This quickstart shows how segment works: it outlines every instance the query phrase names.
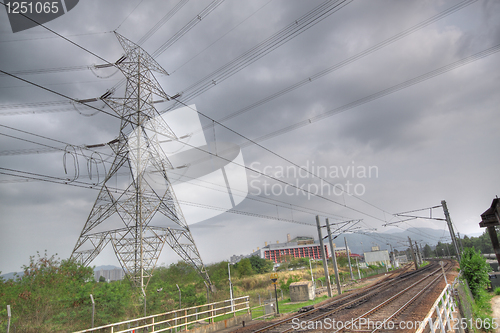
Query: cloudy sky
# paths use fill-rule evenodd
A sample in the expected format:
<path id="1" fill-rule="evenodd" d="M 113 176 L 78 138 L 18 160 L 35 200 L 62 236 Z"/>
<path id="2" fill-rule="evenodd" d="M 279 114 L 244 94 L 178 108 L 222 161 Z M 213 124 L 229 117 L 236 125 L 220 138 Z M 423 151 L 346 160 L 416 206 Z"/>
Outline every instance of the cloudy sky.
<path id="1" fill-rule="evenodd" d="M 168 95 L 180 94 L 186 104 L 195 105 L 206 142 L 221 147 L 225 144 L 240 146 L 246 170 L 238 178 L 231 194 L 239 203 L 232 213 L 206 210 L 208 220 L 187 218 L 198 248 L 205 263 L 228 259 L 233 254 L 246 254 L 267 242 L 286 241 L 286 234 L 316 236 L 315 214 L 334 222 L 363 219 L 358 226 L 386 233 L 418 226 L 435 229 L 434 241 L 446 236 L 444 221 L 422 219 L 399 223 L 390 228 L 382 225 L 397 221 L 395 213 L 437 206 L 446 199 L 456 230 L 462 234 L 479 234 L 480 215 L 498 193 L 500 86 L 500 3 L 494 0 L 464 1 L 347 1 L 321 7 L 324 1 L 266 0 L 215 2 L 214 11 L 204 14 L 211 1 L 109 0 L 84 0 L 66 14 L 45 24 L 52 32 L 40 26 L 13 34 L 5 10 L 0 7 L 0 69 L 26 81 L 0 74 L 0 272 L 18 271 L 38 251 L 69 258 L 95 200 L 105 171 L 100 164 L 90 180 L 85 157 L 62 153 L 65 148 L 80 152 L 82 146 L 109 142 L 119 135 L 119 119 L 93 109 L 73 105 L 62 95 L 79 100 L 98 97 L 124 79 L 114 68 L 90 69 L 94 65 L 117 61 L 124 53 L 113 31 L 142 46 L 170 75 L 155 76 Z M 187 202 L 199 203 L 211 196 L 205 187 L 182 196 Z M 109 246 L 92 264 L 118 264 Z M 166 247 L 158 263 L 173 263 L 179 258 Z M 192 22 L 198 23 L 174 42 L 170 39 Z M 209 84 L 199 93 L 188 96 L 197 82 Z M 88 159 L 95 152 L 110 154 L 109 148 L 84 150 Z M 215 166 L 229 164 L 207 154 Z M 441 207 L 433 210 L 433 217 L 443 217 Z M 157 103 L 160 112 L 174 104 Z M 217 76 L 217 70 L 227 68 L 228 75 Z M 124 94 L 123 86 L 114 93 L 118 98 Z M 224 202 L 211 204 L 224 210 Z M 168 19 L 168 13 L 177 8 L 177 12 Z M 429 217 L 429 209 L 418 213 Z M 288 38 L 280 38 L 287 32 L 293 32 Z"/>

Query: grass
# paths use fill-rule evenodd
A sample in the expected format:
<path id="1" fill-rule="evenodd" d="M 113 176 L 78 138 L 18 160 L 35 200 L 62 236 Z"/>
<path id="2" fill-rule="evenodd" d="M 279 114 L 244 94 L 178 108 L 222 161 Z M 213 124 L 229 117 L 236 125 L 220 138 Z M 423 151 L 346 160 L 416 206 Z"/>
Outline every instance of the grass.
<path id="1" fill-rule="evenodd" d="M 301 308 L 305 306 L 313 305 L 321 302 L 327 299 L 328 297 L 327 295 L 323 295 L 325 296 L 318 297 L 313 300 L 299 303 L 291 303 L 291 301 L 289 298 L 286 300 L 282 301 L 278 301 L 279 309 L 280 313 L 286 313 L 295 312 L 299 310 Z"/>
<path id="2" fill-rule="evenodd" d="M 288 313 L 297 312 L 301 307 L 313 305 L 321 302 L 329 298 L 325 295 L 324 295 L 313 300 L 297 303 L 296 302 L 292 303 L 291 302 L 290 298 L 286 299 L 282 301 L 278 300 L 278 305 L 280 314 L 286 314 Z M 252 310 L 252 319 L 260 317 L 264 315 L 264 306 L 262 306 Z"/>
<path id="3" fill-rule="evenodd" d="M 493 322 L 491 306 L 491 299 L 496 292 L 496 291 L 489 293 L 484 289 L 480 289 L 476 297 L 474 298 L 470 298 L 469 293 L 465 293 L 466 301 L 472 305 L 472 314 L 473 318 L 471 322 L 468 322 L 468 327 L 471 331 L 476 332 L 492 332 L 495 330 L 490 326 Z"/>

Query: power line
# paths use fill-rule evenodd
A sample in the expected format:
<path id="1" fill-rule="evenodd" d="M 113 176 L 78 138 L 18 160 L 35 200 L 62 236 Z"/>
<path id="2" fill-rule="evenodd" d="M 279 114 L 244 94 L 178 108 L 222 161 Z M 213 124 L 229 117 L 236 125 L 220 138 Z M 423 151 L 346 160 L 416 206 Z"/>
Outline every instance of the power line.
<path id="1" fill-rule="evenodd" d="M 331 185 L 334 185 L 329 182 L 282 156 L 274 152 L 258 143 L 259 141 L 263 141 L 273 136 L 277 136 L 304 126 L 308 125 L 313 122 L 344 111 L 387 95 L 447 72 L 500 51 L 500 44 L 478 53 L 417 77 L 363 98 L 356 101 L 330 111 L 323 113 L 277 131 L 272 132 L 253 140 L 224 125 L 201 112 L 191 108 L 193 110 L 197 112 L 211 121 L 217 124 L 247 140 L 247 142 L 241 145 L 242 148 L 251 145 L 256 145 L 261 148 L 272 154 L 322 180 Z M 389 213 L 384 210 L 368 202 L 357 196 L 351 195 L 365 203 L 384 212 Z M 189 107 L 186 103 L 179 102 L 185 106 Z M 347 193 L 342 187 L 342 191 Z M 378 220 L 383 221 L 382 219 L 377 218 Z"/>
<path id="2" fill-rule="evenodd" d="M 16 177 L 53 183 L 58 184 L 90 189 L 99 190 L 94 182 L 92 184 L 79 181 L 71 181 L 68 179 L 29 172 L 10 169 L 8 168 L 0 167 L 0 174 Z M 186 201 L 178 200 L 179 203 L 194 207 L 220 211 L 236 214 L 250 216 L 259 218 L 299 224 L 310 226 L 314 226 L 313 224 L 284 218 L 275 217 L 268 215 L 254 213 L 237 210 L 214 206 L 197 203 Z M 112 187 L 109 187 L 110 190 L 116 190 Z M 126 190 L 126 192 L 134 192 L 132 191 Z"/>
<path id="3" fill-rule="evenodd" d="M 345 206 L 344 204 L 343 206 Z M 235 133 L 236 133 L 236 132 L 235 131 Z M 279 156 L 279 155 L 278 154 L 278 156 Z"/>
<path id="4" fill-rule="evenodd" d="M 479 0 L 466 0 L 431 17 L 375 45 L 330 67 L 325 69 L 279 91 L 260 100 L 250 105 L 232 113 L 220 119 L 219 122 L 224 122 L 238 116 L 279 97 L 303 86 L 354 62 L 370 54 L 423 28 Z"/>
<path id="5" fill-rule="evenodd" d="M 115 30 L 115 31 L 119 29 L 121 26 L 130 16 L 139 6 L 144 0 L 140 0 L 136 6 L 134 8 L 122 21 Z"/>
<path id="6" fill-rule="evenodd" d="M 34 38 L 18 39 L 2 40 L 0 43 L 23 42 L 24 41 L 34 41 L 38 40 L 53 39 L 58 38 L 58 36 L 51 36 L 49 37 L 40 37 Z M 96 35 L 103 34 L 112 33 L 112 31 L 106 31 L 104 32 L 96 32 L 77 34 L 68 35 L 65 37 L 76 37 L 83 36 Z"/>
<path id="7" fill-rule="evenodd" d="M 40 26 L 56 35 L 72 44 L 73 45 L 89 53 L 108 64 L 114 66 L 114 65 L 98 55 L 82 46 L 76 43 L 64 36 L 51 29 L 28 16 L 21 13 L 19 13 L 19 14 Z M 4 7 L 7 7 L 6 3 L 0 2 L 0 4 L 4 5 Z M 11 74 L 6 73 L 9 75 Z"/>
<path id="8" fill-rule="evenodd" d="M 220 40 L 235 29 L 245 22 L 266 6 L 271 2 L 274 0 L 269 0 L 269 1 L 259 8 L 254 12 L 247 17 L 242 21 L 228 31 L 220 37 L 205 48 L 192 57 L 181 65 L 172 71 L 171 74 L 175 73 L 175 72 L 183 67 L 209 48 L 211 47 Z"/>
<path id="9" fill-rule="evenodd" d="M 316 7 L 312 10 L 273 35 L 225 65 L 183 90 L 181 98 L 177 100 L 185 102 L 201 94 L 251 64 L 310 28 L 344 7 L 349 4 L 353 0 L 330 0 Z"/>
<path id="10" fill-rule="evenodd" d="M 500 44 L 499 44 L 492 47 L 460 60 L 409 80 L 403 82 L 352 102 L 323 113 L 317 115 L 303 120 L 276 131 L 274 131 L 254 139 L 255 142 L 261 142 L 292 131 L 311 124 L 329 117 L 343 112 L 375 100 L 398 91 L 409 87 L 445 73 L 493 54 L 500 51 Z M 241 147 L 250 146 L 253 143 L 248 142 Z"/>
<path id="11" fill-rule="evenodd" d="M 27 80 L 19 77 L 15 75 L 11 74 L 0 69 L 0 73 L 4 74 L 24 82 L 30 84 L 39 88 L 57 95 L 66 99 L 68 99 L 76 103 L 78 103 L 86 106 L 87 107 L 94 109 L 98 111 L 119 119 L 122 119 L 119 116 L 106 111 L 95 107 L 84 103 L 81 101 L 68 96 L 50 89 L 48 88 Z"/>
<path id="12" fill-rule="evenodd" d="M 500 51 L 500 45 L 495 46 L 468 57 L 425 74 L 413 79 L 404 82 L 371 95 L 339 108 L 327 112 L 308 119 L 305 124 L 303 121 L 284 129 L 290 131 L 308 124 L 318 120 L 368 102 L 423 81 L 451 70 Z M 338 205 L 342 206 L 384 222 L 384 220 L 335 201 L 327 198 L 299 188 L 296 186 L 257 171 L 253 169 L 226 159 L 204 150 L 197 147 L 191 146 L 194 148 L 232 163 L 234 163 L 247 169 L 282 183 L 293 187 L 301 191 L 309 193 L 329 201 Z M 283 129 L 263 136 L 267 139 L 271 134 L 278 135 L 285 133 Z M 262 141 L 262 137 L 252 140 L 248 139 L 247 145 Z M 218 124 L 245 138 L 244 136 L 222 124 Z M 214 120 L 198 111 L 195 111 L 209 119 Z M 278 154 L 268 150 L 270 152 L 280 157 Z M 40 87 L 50 91 L 49 89 Z M 64 97 L 66 96 L 56 93 Z M 267 149 L 259 145 L 261 148 Z M 30 81 L 22 80 L 26 82 Z M 2 71 L 0 72 L 7 73 Z M 288 160 L 282 157 L 283 159 Z"/>
<path id="13" fill-rule="evenodd" d="M 141 45 L 149 39 L 154 33 L 169 20 L 185 5 L 186 5 L 189 0 L 180 0 L 176 5 L 155 24 L 136 44 Z"/>
<path id="14" fill-rule="evenodd" d="M 113 155 L 107 154 L 90 149 L 85 146 L 77 146 L 60 140 L 54 139 L 41 135 L 0 124 L 0 127 L 30 135 L 46 140 L 53 141 L 64 145 L 64 147 L 55 147 L 22 138 L 0 133 L 1 135 L 24 141 L 43 146 L 51 152 L 60 151 L 68 152 L 67 146 L 74 147 L 78 149 L 84 149 L 90 151 L 88 152 L 99 154 L 99 156 L 103 155 L 110 158 L 114 157 Z M 292 206 L 297 210 L 310 214 L 316 215 L 320 213 L 325 216 L 335 219 L 347 219 L 343 216 L 333 216 L 326 212 L 293 204 L 286 203 L 282 201 L 274 199 L 264 198 L 264 199 Z M 227 190 L 227 186 L 222 186 L 213 183 L 184 175 L 181 176 L 193 179 L 196 179 L 197 181 L 221 187 Z M 275 203 L 266 202 L 255 198 L 249 198 L 249 199 L 267 204 L 276 205 Z M 217 190 L 200 184 L 192 184 L 195 185 L 210 189 Z M 15 153 L 8 154 L 9 151 L 4 151 L 2 155 L 14 155 Z M 78 155 L 87 158 L 89 157 L 83 154 L 78 154 L 75 150 L 74 152 Z M 180 175 L 172 171 L 170 171 L 169 174 Z M 283 208 L 288 208 L 288 206 L 279 205 Z M 306 209 L 313 212 L 313 213 L 308 212 L 302 209 Z M 44 150 L 40 151 L 43 152 L 47 152 Z M 234 192 L 233 195 L 237 195 Z"/>
<path id="15" fill-rule="evenodd" d="M 175 34 L 157 49 L 151 56 L 155 58 L 165 51 L 169 47 L 173 44 L 198 24 L 201 20 L 207 16 L 225 0 L 214 0 L 204 9 L 189 22 L 184 26 Z M 141 45 L 155 33 L 164 24 L 180 10 L 189 0 L 182 0 L 170 11 L 151 29 L 137 42 L 137 45 Z M 113 86 L 112 90 L 116 90 L 120 88 L 127 80 L 123 79 Z"/>
<path id="16" fill-rule="evenodd" d="M 175 34 L 165 42 L 155 51 L 151 55 L 154 59 L 160 55 L 165 51 L 178 40 L 193 28 L 199 23 L 214 10 L 225 1 L 223 0 L 214 0 L 204 9 L 195 17 L 192 19 Z"/>

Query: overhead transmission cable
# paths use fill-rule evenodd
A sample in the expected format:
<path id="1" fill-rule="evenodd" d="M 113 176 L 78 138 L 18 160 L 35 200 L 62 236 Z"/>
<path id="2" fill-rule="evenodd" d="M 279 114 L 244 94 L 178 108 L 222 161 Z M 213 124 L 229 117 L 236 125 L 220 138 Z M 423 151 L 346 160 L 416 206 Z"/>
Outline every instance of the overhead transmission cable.
<path id="1" fill-rule="evenodd" d="M 334 200 L 328 198 L 321 195 L 316 194 L 292 184 L 289 183 L 275 177 L 271 176 L 249 167 L 235 162 L 231 160 L 218 155 L 212 153 L 196 146 L 191 145 L 187 143 L 183 143 L 195 149 L 196 149 L 231 163 L 235 164 L 248 170 L 279 182 L 297 189 L 298 190 L 323 199 L 349 209 L 384 222 L 384 221 L 379 218 L 367 213 L 365 213 L 354 208 L 338 202 Z M 10 76 L 31 84 L 60 96 L 80 103 L 81 102 L 70 97 L 54 91 L 42 86 L 37 84 L 8 73 L 4 71 L 0 70 L 0 72 L 4 73 Z M 122 118 L 109 112 L 87 105 L 87 106 L 95 109 L 119 119 Z"/>
<path id="2" fill-rule="evenodd" d="M 144 0 L 140 0 L 130 13 L 124 18 L 115 30 L 115 31 L 119 29 L 121 26 L 131 15 L 139 6 Z"/>
<path id="3" fill-rule="evenodd" d="M 256 145 L 261 148 L 319 179 L 337 188 L 337 186 L 286 158 L 271 150 L 263 146 L 259 143 L 273 136 L 281 135 L 282 134 L 310 124 L 314 121 L 325 118 L 379 98 L 421 82 L 447 72 L 500 51 L 500 44 L 493 47 L 470 56 L 417 77 L 363 98 L 356 101 L 330 111 L 323 113 L 277 131 L 272 132 L 256 139 L 251 139 L 224 125 L 201 112 L 193 108 L 182 102 L 180 103 L 208 119 L 212 122 L 217 124 L 248 141 L 240 145 L 241 148 L 252 145 Z M 340 188 L 341 191 L 346 193 L 363 202 L 386 213 L 386 211 L 374 205 L 359 197 L 346 192 L 343 188 Z"/>
<path id="4" fill-rule="evenodd" d="M 370 95 L 331 110 L 303 120 L 296 123 L 253 139 L 256 142 L 261 142 L 306 126 L 329 117 L 343 112 L 385 96 L 414 85 L 450 71 L 491 55 L 500 51 L 500 44 L 494 46 L 467 57 L 424 74 L 385 89 Z M 241 145 L 244 147 L 252 145 L 251 141 Z"/>
<path id="5" fill-rule="evenodd" d="M 343 67 L 348 65 L 368 55 L 421 29 L 479 0 L 466 0 L 447 9 L 401 32 L 348 58 L 330 67 L 325 69 L 279 91 L 260 100 L 250 105 L 219 119 L 219 122 L 224 122 L 238 116 L 279 97 L 294 90 L 312 82 Z"/>
<path id="6" fill-rule="evenodd" d="M 165 42 L 155 51 L 151 55 L 154 59 L 160 55 L 190 30 L 200 22 L 221 4 L 225 1 L 223 0 L 214 0 L 194 18 L 192 19 L 183 27 L 175 34 Z"/>
<path id="7" fill-rule="evenodd" d="M 187 4 L 189 0 L 181 0 L 154 25 L 137 43 L 138 45 L 142 45 L 144 43 L 150 38 L 169 20 L 185 5 Z"/>
<path id="8" fill-rule="evenodd" d="M 332 115 L 346 110 L 405 88 L 446 72 L 500 51 L 500 45 L 495 46 L 463 59 L 430 72 L 392 87 L 384 90 L 343 106 L 308 119 L 299 123 L 271 133 L 264 136 L 247 142 L 246 145 L 254 144 L 253 142 L 261 141 L 270 137 L 270 134 L 274 134 L 276 136 L 309 124 L 314 120 L 322 119 Z M 318 196 L 339 205 L 350 209 L 384 222 L 384 220 L 366 213 L 357 210 L 344 204 L 338 202 L 321 196 Z M 292 184 L 289 184 L 281 180 L 259 172 L 251 168 L 237 164 L 249 170 L 271 178 L 279 182 L 285 183 L 295 188 L 297 187 Z M 197 147 L 192 147 L 198 149 L 219 158 L 225 159 L 212 153 L 203 150 Z M 46 90 L 50 90 L 33 83 L 33 84 Z M 64 97 L 72 99 L 58 93 L 53 92 Z M 236 163 L 227 159 L 227 162 Z M 23 79 L 20 79 L 26 82 L 30 82 Z M 242 135 L 234 131 L 236 134 Z M 297 189 L 304 191 L 304 189 Z"/>
<path id="9" fill-rule="evenodd" d="M 211 47 L 235 29 L 252 17 L 262 9 L 274 0 L 270 0 L 267 2 L 255 11 L 248 16 L 242 21 L 240 22 L 228 31 L 213 42 L 202 50 L 186 61 L 181 65 L 172 71 L 171 72 L 170 74 L 173 74 L 180 69 L 197 57 L 202 53 Z"/>
<path id="10" fill-rule="evenodd" d="M 89 53 L 107 64 L 115 66 L 113 64 L 109 62 L 105 59 L 93 52 L 86 48 L 71 40 L 64 36 L 49 28 L 43 24 L 40 23 L 28 16 L 21 13 L 19 13 L 19 14 L 33 22 L 40 26 L 56 35 L 70 43 L 75 46 Z M 8 6 L 4 3 L 0 3 L 1 4 L 5 6 L 3 7 L 7 7 Z"/>
<path id="11" fill-rule="evenodd" d="M 323 3 L 273 35 L 242 54 L 227 64 L 221 67 L 183 90 L 181 97 L 177 100 L 185 102 L 199 95 L 238 72 L 282 45 L 294 38 L 352 2 L 352 0 L 331 0 Z"/>
<path id="12" fill-rule="evenodd" d="M 79 181 L 69 181 L 63 178 L 29 172 L 10 169 L 8 168 L 0 167 L 0 174 L 16 177 L 41 181 L 84 188 L 99 190 L 97 185 Z M 286 218 L 248 212 L 232 209 L 227 210 L 227 208 L 208 205 L 186 201 L 178 200 L 179 203 L 195 207 L 227 212 L 235 214 L 250 216 L 260 218 L 305 225 L 311 226 L 315 226 L 315 224 L 298 221 Z M 116 190 L 112 187 L 109 187 L 110 190 Z M 131 192 L 131 190 L 127 190 L 124 192 Z"/>
<path id="13" fill-rule="evenodd" d="M 408 35 L 457 11 L 479 0 L 467 0 L 459 3 L 423 21 L 375 45 L 345 60 L 319 72 L 310 76 L 305 79 L 294 84 L 286 88 L 250 105 L 232 113 L 218 120 L 220 122 L 224 122 L 251 110 L 274 99 L 314 81 L 365 56 L 382 48 Z M 64 70 L 64 68 L 51 68 L 53 69 L 22 71 L 11 72 L 13 74 L 27 74 L 25 73 L 36 74 L 38 70 L 41 73 L 44 71 L 53 72 Z M 251 15 L 221 37 L 222 38 L 272 1 L 270 0 Z M 79 69 L 87 69 L 89 66 L 78 66 Z M 173 73 L 180 68 L 180 67 L 172 72 Z M 1 106 L 0 106 L 0 108 L 6 108 Z M 181 67 L 186 64 L 185 62 Z"/>
<path id="14" fill-rule="evenodd" d="M 5 73 L 5 72 L 4 71 L 4 73 Z M 401 87 L 401 89 L 402 89 L 402 88 Z"/>
<path id="15" fill-rule="evenodd" d="M 469 57 L 463 59 L 420 76 L 374 94 L 352 103 L 347 104 L 348 108 L 345 106 L 333 110 L 341 110 L 343 111 L 358 105 L 369 102 L 374 99 L 379 98 L 388 94 L 402 89 L 441 74 L 487 56 L 500 51 L 500 45 L 498 45 L 475 54 Z M 366 213 L 360 211 L 339 202 L 321 196 L 315 195 L 336 204 L 350 209 L 384 222 L 384 220 Z M 251 168 L 237 164 L 249 170 L 263 175 L 296 188 L 293 184 L 289 184 L 281 180 L 259 172 Z M 331 110 L 327 112 L 314 117 L 311 119 L 321 119 L 334 114 Z M 305 125 L 303 122 L 298 123 L 300 126 L 293 125 L 286 128 L 289 131 L 311 123 L 310 118 Z M 211 155 L 225 159 L 210 152 L 205 151 L 197 147 L 193 147 Z M 273 133 L 284 134 L 283 129 Z M 252 140 L 254 142 L 258 142 L 262 137 Z M 228 162 L 235 163 L 235 162 L 226 159 Z M 20 79 L 26 82 L 30 82 L 23 79 Z M 265 137 L 269 137 L 269 135 L 263 136 Z M 58 95 L 65 96 L 58 93 Z M 304 191 L 304 189 L 297 189 Z M 43 89 L 50 90 L 42 87 Z M 99 111 L 106 112 L 101 110 Z"/>
<path id="16" fill-rule="evenodd" d="M 46 147 L 52 151 L 67 151 L 66 147 L 70 146 L 75 148 L 87 150 L 92 153 L 96 153 L 110 158 L 114 158 L 114 155 L 108 154 L 102 152 L 98 152 L 87 147 L 83 145 L 77 146 L 60 140 L 54 139 L 27 131 L 0 124 L 0 127 L 30 135 L 38 137 L 45 140 L 52 141 L 59 143 L 64 145 L 64 147 L 57 147 L 51 146 L 37 142 L 22 138 L 2 133 L 0 135 L 7 136 L 16 139 L 37 144 Z M 291 206 L 295 207 L 296 210 L 311 214 L 317 215 L 318 212 L 326 216 L 336 219 L 343 218 L 341 219 L 345 219 L 348 217 L 340 216 L 334 217 L 325 212 L 293 204 L 293 205 L 276 199 L 262 198 L 267 200 L 277 202 Z M 188 177 L 184 175 L 184 177 L 191 178 L 193 181 L 195 178 L 198 182 L 202 182 L 207 183 L 212 185 L 226 188 L 225 186 L 221 186 L 210 182 L 201 180 L 197 178 Z M 275 203 L 271 203 L 260 200 L 253 198 L 249 198 L 249 199 L 272 205 L 276 205 Z M 211 188 L 203 185 L 197 184 L 192 184 L 194 185 L 216 190 L 215 188 Z M 169 174 L 180 175 L 174 172 L 170 171 Z M 279 205 L 283 208 L 287 208 L 289 206 Z M 82 154 L 76 154 L 85 157 L 89 157 Z M 314 213 L 304 211 L 304 209 L 308 210 Z M 0 155 L 7 155 L 7 153 L 4 153 Z M 104 159 L 103 162 L 107 162 Z"/>
<path id="17" fill-rule="evenodd" d="M 214 0 L 190 21 L 184 26 L 173 36 L 165 42 L 151 55 L 154 58 L 162 53 L 193 28 L 221 4 L 225 0 Z M 182 0 L 170 11 L 151 29 L 137 42 L 137 45 L 142 45 L 148 39 L 164 24 L 188 2 L 188 0 Z M 125 84 L 126 80 L 122 79 L 121 81 L 114 85 L 111 90 L 115 91 Z"/>
<path id="18" fill-rule="evenodd" d="M 313 22 L 319 19 L 322 16 L 324 20 L 326 14 L 330 12 L 326 17 L 337 11 L 339 9 L 345 6 L 344 2 L 350 3 L 351 1 L 344 0 L 339 3 L 344 5 L 339 8 L 339 4 L 335 4 L 334 8 L 329 8 L 326 12 L 322 11 L 318 12 L 321 14 L 318 19 L 317 13 L 315 13 L 317 9 L 312 11 L 304 16 L 301 20 L 301 22 L 303 18 L 306 22 L 305 26 L 310 26 L 305 29 L 306 30 L 311 27 Z M 34 85 L 45 90 L 52 92 L 62 97 L 67 98 L 76 102 L 81 102 L 79 101 L 54 91 L 42 86 L 16 76 L 1 70 L 0 71 L 1 73 L 5 74 L 23 81 Z M 109 62 L 87 49 L 70 40 L 54 31 L 41 24 L 39 24 L 43 27 L 64 39 L 84 50 L 92 54 L 105 62 L 113 66 L 115 65 Z M 271 177 L 268 175 L 263 174 L 257 171 L 257 173 L 259 173 L 268 177 L 272 178 L 277 181 L 296 187 L 292 184 L 289 184 L 274 177 Z M 349 207 L 329 199 L 322 196 L 318 196 L 335 203 L 345 207 Z M 256 171 L 250 168 L 243 165 L 239 165 L 254 172 Z M 100 111 L 110 115 L 112 114 L 103 110 L 98 110 Z M 89 107 L 97 109 L 97 108 L 87 105 Z M 29 18 L 31 20 L 38 24 L 39 23 Z M 299 25 L 299 21 L 296 21 L 296 24 Z M 236 163 L 233 161 L 229 161 L 227 162 Z M 298 190 L 304 190 L 297 187 Z M 350 209 L 357 210 L 351 207 L 350 207 Z M 115 117 L 120 118 L 114 115 L 112 115 Z M 365 213 L 363 214 L 371 216 Z M 313 193 L 307 192 L 314 195 Z M 295 34 L 297 31 L 295 29 Z M 276 45 L 273 49 L 277 47 Z M 193 147 L 198 149 L 198 147 Z M 303 27 L 300 28 L 303 29 Z"/>

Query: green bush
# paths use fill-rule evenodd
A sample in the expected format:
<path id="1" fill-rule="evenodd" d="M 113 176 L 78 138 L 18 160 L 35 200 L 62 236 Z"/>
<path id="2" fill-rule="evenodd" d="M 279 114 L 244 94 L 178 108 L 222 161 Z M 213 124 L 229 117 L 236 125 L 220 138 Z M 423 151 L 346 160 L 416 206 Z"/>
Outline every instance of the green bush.
<path id="1" fill-rule="evenodd" d="M 282 281 L 281 283 L 280 281 L 280 289 L 284 291 L 283 292 L 289 293 L 289 288 L 291 283 L 295 282 L 299 282 L 300 280 L 300 278 L 295 276 L 292 276 L 288 278 L 286 282 Z"/>
<path id="2" fill-rule="evenodd" d="M 479 295 L 479 291 L 487 286 L 489 282 L 489 278 L 488 273 L 491 269 L 489 265 L 487 264 L 486 259 L 482 256 L 480 251 L 476 251 L 474 247 L 470 248 L 465 248 L 462 254 L 462 258 L 460 262 L 460 268 L 462 272 L 464 277 L 467 281 L 470 289 L 475 299 Z"/>

